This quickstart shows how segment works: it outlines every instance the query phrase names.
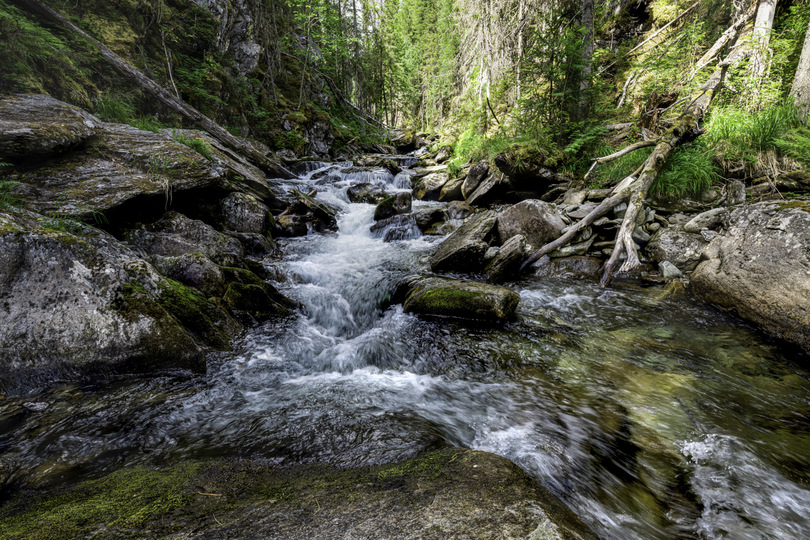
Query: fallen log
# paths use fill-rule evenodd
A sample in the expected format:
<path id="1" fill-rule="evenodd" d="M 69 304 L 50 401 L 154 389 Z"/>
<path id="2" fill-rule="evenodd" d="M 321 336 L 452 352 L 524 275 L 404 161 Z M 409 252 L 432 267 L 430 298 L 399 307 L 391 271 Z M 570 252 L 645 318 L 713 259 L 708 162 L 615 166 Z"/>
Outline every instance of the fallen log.
<path id="1" fill-rule="evenodd" d="M 211 135 L 225 146 L 247 157 L 266 173 L 275 177 L 288 179 L 295 178 L 295 175 L 280 164 L 270 159 L 245 141 L 234 136 L 218 124 L 182 100 L 174 96 L 168 91 L 138 70 L 99 41 L 88 34 L 51 8 L 36 0 L 10 0 L 17 6 L 65 30 L 73 33 L 94 45 L 99 51 L 101 56 L 116 71 L 133 82 L 142 90 L 172 111 L 179 114 L 188 121 Z"/>

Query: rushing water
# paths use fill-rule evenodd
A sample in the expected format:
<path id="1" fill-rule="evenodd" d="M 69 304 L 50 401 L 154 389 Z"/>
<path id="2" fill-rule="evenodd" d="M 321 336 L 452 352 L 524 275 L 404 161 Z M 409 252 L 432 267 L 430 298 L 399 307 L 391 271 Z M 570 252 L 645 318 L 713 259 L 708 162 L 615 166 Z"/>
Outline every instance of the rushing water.
<path id="1" fill-rule="evenodd" d="M 400 460 L 446 443 L 489 451 L 511 458 L 568 504 L 603 538 L 810 538 L 810 382 L 807 357 L 781 348 L 740 323 L 662 289 L 623 285 L 603 291 L 592 281 L 529 279 L 509 285 L 522 294 L 516 322 L 500 327 L 428 320 L 403 313 L 401 306 L 388 306 L 391 287 L 406 274 L 426 270 L 426 259 L 441 238 L 420 236 L 387 244 L 369 232 L 374 207 L 347 202 L 346 187 L 359 181 L 379 182 L 391 192 L 409 187 L 408 174 L 364 173 L 342 174 L 327 164 L 308 166 L 296 187 L 320 189 L 319 198 L 341 208 L 339 233 L 285 240 L 283 262 L 275 263 L 281 290 L 305 306 L 297 318 L 252 329 L 235 352 L 212 363 L 207 377 L 126 378 L 97 387 L 64 386 L 0 402 L 0 458 L 13 480 L 55 483 L 136 462 L 161 464 L 174 459 L 219 456 L 257 457 L 284 465 L 314 461 L 352 467 Z"/>

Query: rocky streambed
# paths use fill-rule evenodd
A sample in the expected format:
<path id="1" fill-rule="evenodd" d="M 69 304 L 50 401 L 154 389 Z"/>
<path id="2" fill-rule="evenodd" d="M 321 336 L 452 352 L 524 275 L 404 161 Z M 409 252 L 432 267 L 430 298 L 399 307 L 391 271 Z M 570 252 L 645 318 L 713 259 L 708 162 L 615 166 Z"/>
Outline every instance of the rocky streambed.
<path id="1" fill-rule="evenodd" d="M 0 210 L 0 300 L 3 399 L 0 403 L 1 532 L 10 537 L 121 535 L 168 537 L 430 537 L 650 538 L 803 537 L 810 533 L 807 447 L 810 386 L 806 353 L 807 211 L 802 201 L 734 205 L 736 199 L 688 213 L 650 207 L 633 235 L 653 264 L 610 289 L 600 289 L 594 279 L 622 207 L 525 275 L 517 272 L 527 254 L 571 224 L 601 194 L 560 188 L 565 179 L 542 167 L 532 172 L 543 184 L 479 163 L 452 179 L 439 156 L 369 156 L 337 161 L 289 161 L 296 179 L 272 179 L 196 131 L 183 136 L 208 142 L 208 158 L 177 141 L 177 132 L 150 133 L 99 122 L 83 112 L 39 96 L 4 100 L 16 113 L 3 117 L 4 155 L 15 167 L 5 175 L 19 204 Z M 744 319 L 701 302 L 734 310 Z"/>

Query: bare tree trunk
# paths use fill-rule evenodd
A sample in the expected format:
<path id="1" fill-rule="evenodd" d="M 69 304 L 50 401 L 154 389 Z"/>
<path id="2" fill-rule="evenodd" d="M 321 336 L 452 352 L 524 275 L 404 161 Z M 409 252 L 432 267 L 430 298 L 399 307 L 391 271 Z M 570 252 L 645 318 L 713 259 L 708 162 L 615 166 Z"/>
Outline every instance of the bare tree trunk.
<path id="1" fill-rule="evenodd" d="M 810 26 L 809 24 L 802 51 L 791 88 L 790 95 L 794 97 L 795 103 L 800 109 L 806 122 L 808 115 L 808 109 L 810 109 Z"/>
<path id="2" fill-rule="evenodd" d="M 770 60 L 769 40 L 774 18 L 777 2 L 779 0 L 759 0 L 752 37 L 753 52 L 750 63 L 750 76 L 752 81 L 751 88 L 751 97 L 752 103 L 756 103 L 759 97 L 761 84 L 767 73 L 767 70 Z"/>
<path id="3" fill-rule="evenodd" d="M 591 86 L 592 64 L 592 60 L 594 45 L 593 41 L 594 33 L 594 10 L 593 0 L 582 0 L 582 15 L 581 22 L 584 30 L 582 55 L 581 59 L 582 67 L 579 94 L 579 114 L 581 119 L 587 115 L 590 103 L 589 94 Z"/>
<path id="4" fill-rule="evenodd" d="M 111 66 L 165 106 L 208 133 L 224 145 L 246 156 L 266 172 L 282 178 L 296 178 L 293 174 L 281 165 L 271 160 L 244 141 L 232 135 L 218 124 L 166 90 L 132 66 L 94 38 L 90 36 L 58 13 L 37 0 L 11 0 L 18 6 L 80 36 L 97 47 L 101 55 Z"/>

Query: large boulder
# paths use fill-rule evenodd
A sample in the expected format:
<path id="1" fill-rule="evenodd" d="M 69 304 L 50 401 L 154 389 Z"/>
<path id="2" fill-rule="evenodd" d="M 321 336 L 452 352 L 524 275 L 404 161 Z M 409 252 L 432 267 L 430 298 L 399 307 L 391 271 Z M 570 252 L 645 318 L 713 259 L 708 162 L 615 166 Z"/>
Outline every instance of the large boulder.
<path id="1" fill-rule="evenodd" d="M 506 321 L 513 317 L 520 298 L 518 294 L 506 288 L 484 283 L 426 275 L 409 277 L 400 282 L 394 295 L 395 299 L 401 299 L 405 311 L 418 314 L 476 320 Z"/>
<path id="2" fill-rule="evenodd" d="M 167 133 L 155 133 L 120 124 L 103 124 L 96 135 L 78 151 L 63 155 L 59 159 L 16 168 L 9 178 L 20 183 L 15 190 L 29 208 L 40 213 L 56 212 L 61 215 L 93 220 L 100 215 L 115 223 L 136 221 L 148 216 L 156 217 L 172 206 L 179 207 L 233 191 L 245 191 L 263 200 L 274 197 L 262 173 L 251 172 L 248 167 L 211 146 L 213 162 L 188 146 L 176 141 Z"/>
<path id="3" fill-rule="evenodd" d="M 287 209 L 284 213 L 276 218 L 276 234 L 280 236 L 305 236 L 311 231 L 322 232 L 338 230 L 337 215 L 340 209 L 314 198 L 315 193 L 307 194 L 295 189 L 290 191 L 296 199 Z"/>
<path id="4" fill-rule="evenodd" d="M 460 201 L 464 199 L 462 192 L 462 188 L 467 177 L 463 177 L 451 178 L 446 182 L 440 191 L 440 194 L 438 198 L 439 201 Z"/>
<path id="5" fill-rule="evenodd" d="M 369 183 L 360 183 L 349 187 L 347 190 L 347 196 L 350 202 L 357 203 L 378 204 L 386 199 L 390 196 L 380 185 Z"/>
<path id="6" fill-rule="evenodd" d="M 550 204 L 539 200 L 525 200 L 508 208 L 499 215 L 497 223 L 497 232 L 502 245 L 515 235 L 523 235 L 530 246 L 537 249 L 559 237 L 562 233 L 565 224 L 556 208 Z"/>
<path id="7" fill-rule="evenodd" d="M 202 253 L 218 265 L 227 266 L 243 266 L 244 252 L 241 244 L 237 239 L 219 232 L 212 227 L 198 220 L 193 220 L 175 212 L 170 212 L 158 221 L 140 228 L 127 231 L 124 236 L 128 243 L 147 254 L 166 257 L 175 257 L 191 253 Z"/>
<path id="8" fill-rule="evenodd" d="M 490 175 L 480 183 L 476 189 L 466 197 L 466 201 L 471 205 L 485 207 L 492 205 L 494 203 L 502 201 L 507 195 L 511 187 L 508 181 L 501 174 L 495 173 Z"/>
<path id="9" fill-rule="evenodd" d="M 250 233 L 262 235 L 268 235 L 273 227 L 273 220 L 268 207 L 251 195 L 239 192 L 229 194 L 219 202 L 222 222 L 222 226 L 227 230 L 242 233 Z"/>
<path id="10" fill-rule="evenodd" d="M 646 255 L 654 262 L 660 263 L 668 261 L 684 272 L 690 272 L 696 268 L 701 259 L 704 250 L 708 243 L 701 234 L 685 232 L 681 226 L 675 226 L 661 229 L 653 235 L 646 248 Z"/>
<path id="11" fill-rule="evenodd" d="M 485 211 L 471 217 L 458 229 L 445 239 L 431 258 L 429 262 L 433 271 L 441 272 L 445 271 L 474 272 L 482 268 L 484 261 L 484 256 L 490 244 L 490 240 L 498 217 L 494 211 Z"/>
<path id="12" fill-rule="evenodd" d="M 753 322 L 770 334 L 810 350 L 810 258 L 810 202 L 805 201 L 788 202 L 766 202 L 737 208 L 731 214 L 727 231 L 715 237 L 704 252 L 705 260 L 696 268 L 691 277 L 691 289 L 700 298 L 721 308 L 734 310 L 742 317 Z"/>
<path id="13" fill-rule="evenodd" d="M 442 189 L 449 180 L 449 175 L 445 173 L 437 172 L 426 175 L 414 184 L 413 193 L 414 197 L 421 200 L 438 200 Z"/>
<path id="14" fill-rule="evenodd" d="M 67 374 L 88 369 L 120 370 L 146 372 L 161 368 L 205 369 L 203 344 L 224 348 L 242 328 L 237 322 L 194 290 L 162 277 L 148 264 L 110 235 L 89 227 L 79 227 L 78 235 L 51 228 L 59 225 L 41 220 L 40 216 L 21 210 L 7 210 L 0 214 L 0 333 L 0 387 L 23 387 L 39 379 L 45 381 Z"/>
<path id="15" fill-rule="evenodd" d="M 470 168 L 462 185 L 462 195 L 465 200 L 475 191 L 483 180 L 488 176 L 490 167 L 488 161 L 481 161 Z"/>
<path id="16" fill-rule="evenodd" d="M 412 206 L 412 196 L 410 192 L 401 192 L 384 200 L 375 208 L 374 219 L 376 221 L 390 218 L 396 215 L 403 214 L 411 212 Z"/>
<path id="17" fill-rule="evenodd" d="M 489 280 L 496 283 L 508 280 L 518 275 L 520 267 L 523 262 L 529 254 L 529 247 L 524 236 L 520 234 L 511 237 L 502 245 L 495 256 L 486 265 L 485 272 Z"/>
<path id="18" fill-rule="evenodd" d="M 15 95 L 0 97 L 0 157 L 8 159 L 27 158 L 39 158 L 53 154 L 57 154 L 76 147 L 94 135 L 101 126 L 100 120 L 79 108 L 59 101 L 47 95 Z"/>

